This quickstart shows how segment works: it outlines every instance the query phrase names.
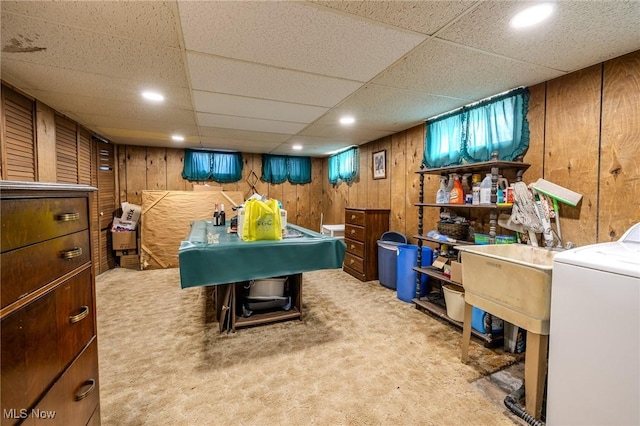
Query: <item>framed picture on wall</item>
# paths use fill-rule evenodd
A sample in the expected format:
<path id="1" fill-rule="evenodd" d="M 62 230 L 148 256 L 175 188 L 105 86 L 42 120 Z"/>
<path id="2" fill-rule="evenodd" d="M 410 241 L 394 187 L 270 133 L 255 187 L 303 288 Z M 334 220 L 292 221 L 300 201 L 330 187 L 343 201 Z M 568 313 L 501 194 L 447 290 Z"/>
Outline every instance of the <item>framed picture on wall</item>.
<path id="1" fill-rule="evenodd" d="M 373 153 L 373 179 L 386 179 L 386 150 L 382 150 Z"/>

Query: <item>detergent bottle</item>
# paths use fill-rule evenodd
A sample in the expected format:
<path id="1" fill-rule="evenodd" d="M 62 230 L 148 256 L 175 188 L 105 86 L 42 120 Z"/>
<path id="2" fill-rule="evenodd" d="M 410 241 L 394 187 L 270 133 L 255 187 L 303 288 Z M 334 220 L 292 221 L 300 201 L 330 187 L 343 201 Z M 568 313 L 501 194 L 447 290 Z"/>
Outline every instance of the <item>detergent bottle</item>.
<path id="1" fill-rule="evenodd" d="M 450 192 L 450 197 L 449 204 L 464 204 L 464 193 L 461 181 L 459 175 L 455 174 L 453 175 L 454 181 L 453 187 Z"/>
<path id="2" fill-rule="evenodd" d="M 480 195 L 479 204 L 491 204 L 491 195 L 492 181 L 492 177 L 491 173 L 487 173 L 485 177 L 482 181 L 480 185 Z"/>

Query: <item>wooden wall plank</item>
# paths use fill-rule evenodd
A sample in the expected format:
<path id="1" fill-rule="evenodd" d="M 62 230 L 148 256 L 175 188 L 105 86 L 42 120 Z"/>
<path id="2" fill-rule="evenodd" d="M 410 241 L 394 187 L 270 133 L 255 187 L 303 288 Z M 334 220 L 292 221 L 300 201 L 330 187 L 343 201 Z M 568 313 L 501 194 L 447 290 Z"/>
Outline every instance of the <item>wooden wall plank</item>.
<path id="1" fill-rule="evenodd" d="M 406 169 L 405 218 L 405 226 L 404 233 L 408 238 L 411 244 L 416 244 L 417 240 L 412 236 L 417 234 L 418 224 L 418 210 L 415 204 L 419 199 L 419 175 L 415 172 L 419 170 L 421 165 L 424 152 L 425 134 L 426 125 L 421 124 L 406 131 L 407 135 L 406 154 Z"/>
<path id="2" fill-rule="evenodd" d="M 392 137 L 389 136 L 382 139 L 377 150 L 385 150 L 387 153 L 387 162 L 386 178 L 375 180 L 378 184 L 378 197 L 377 208 L 387 209 L 391 209 L 391 181 L 390 177 L 392 169 L 390 160 L 388 156 L 391 151 L 392 141 Z M 373 171 L 371 167 L 370 172 L 373 179 Z M 371 160 L 372 163 L 372 156 L 370 156 Z"/>
<path id="3" fill-rule="evenodd" d="M 312 181 L 309 187 L 309 199 L 308 206 L 309 218 L 307 223 L 309 229 L 316 231 L 320 231 L 320 226 L 323 203 L 323 182 L 328 180 L 323 165 L 326 160 L 321 158 L 312 158 Z M 343 223 L 343 221 L 335 222 L 338 223 Z"/>
<path id="4" fill-rule="evenodd" d="M 37 160 L 37 171 L 38 181 L 43 182 L 56 182 L 56 161 L 55 157 L 56 151 L 55 118 L 55 114 L 54 110 L 45 104 L 38 101 L 36 104 L 36 138 Z"/>
<path id="5" fill-rule="evenodd" d="M 125 200 L 133 204 L 140 205 L 142 204 L 142 191 L 147 190 L 146 155 L 147 151 L 146 147 L 132 146 L 128 145 L 125 150 L 126 160 L 126 195 Z"/>
<path id="6" fill-rule="evenodd" d="M 640 51 L 635 52 L 604 63 L 604 79 L 602 115 L 602 128 L 600 162 L 598 229 L 598 242 L 617 240 L 631 225 L 640 222 L 640 157 L 639 153 L 640 139 Z"/>
<path id="7" fill-rule="evenodd" d="M 529 146 L 524 157 L 524 162 L 531 164 L 530 168 L 523 174 L 523 181 L 528 184 L 534 182 L 539 178 L 543 176 L 545 140 L 546 91 L 546 83 L 542 83 L 529 88 L 530 93 L 529 106 L 527 117 L 529 123 L 530 137 Z"/>
<path id="8" fill-rule="evenodd" d="M 407 204 L 406 201 L 407 196 L 406 192 L 407 186 L 407 132 L 403 131 L 395 134 L 391 138 L 391 146 L 389 151 L 387 151 L 387 178 L 390 184 L 390 205 L 391 209 L 389 229 L 406 235 Z"/>
<path id="9" fill-rule="evenodd" d="M 601 65 L 596 65 L 591 67 L 548 82 L 546 96 L 544 178 L 567 189 L 583 194 L 583 199 L 580 206 L 575 207 L 560 205 L 560 219 L 563 243 L 572 242 L 578 245 L 587 244 L 597 239 L 598 170 L 599 140 L 601 83 Z M 536 176 L 527 177 L 533 180 Z"/>
<path id="10" fill-rule="evenodd" d="M 191 190 L 191 184 L 186 179 L 182 178 L 182 173 L 184 165 L 184 149 L 167 148 L 166 153 L 166 185 L 167 190 Z"/>
<path id="11" fill-rule="evenodd" d="M 147 147 L 146 162 L 146 175 L 147 189 L 152 190 L 167 190 L 167 178 L 166 155 L 166 148 L 152 147 Z"/>
<path id="12" fill-rule="evenodd" d="M 288 180 L 281 184 L 282 190 L 282 196 L 280 199 L 284 209 L 287 210 L 289 220 L 291 223 L 298 224 L 297 211 L 297 189 L 298 185 L 292 185 Z"/>

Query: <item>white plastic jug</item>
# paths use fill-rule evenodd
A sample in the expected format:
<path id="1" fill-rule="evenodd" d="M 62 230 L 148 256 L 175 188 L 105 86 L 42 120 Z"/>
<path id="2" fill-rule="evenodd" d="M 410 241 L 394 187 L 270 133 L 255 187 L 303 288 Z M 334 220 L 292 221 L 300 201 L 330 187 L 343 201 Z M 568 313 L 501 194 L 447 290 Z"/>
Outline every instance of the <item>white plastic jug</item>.
<path id="1" fill-rule="evenodd" d="M 480 204 L 491 204 L 491 197 L 492 177 L 491 173 L 487 173 L 485 177 L 482 181 L 480 185 Z"/>

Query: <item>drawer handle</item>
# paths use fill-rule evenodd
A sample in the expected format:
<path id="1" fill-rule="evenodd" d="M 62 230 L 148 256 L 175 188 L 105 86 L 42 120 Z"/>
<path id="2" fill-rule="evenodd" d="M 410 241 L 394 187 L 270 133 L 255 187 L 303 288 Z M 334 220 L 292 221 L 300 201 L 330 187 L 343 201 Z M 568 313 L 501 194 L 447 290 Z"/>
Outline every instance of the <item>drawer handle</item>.
<path id="1" fill-rule="evenodd" d="M 78 220 L 80 219 L 80 213 L 66 213 L 58 215 L 57 220 L 61 222 L 66 222 Z"/>
<path id="2" fill-rule="evenodd" d="M 89 379 L 83 383 L 82 387 L 86 386 L 90 387 L 85 391 L 81 393 L 76 394 L 75 397 L 75 401 L 81 401 L 81 400 L 86 398 L 91 393 L 95 390 L 95 379 Z"/>
<path id="3" fill-rule="evenodd" d="M 350 264 L 354 264 L 356 262 L 352 259 L 350 259 Z"/>
<path id="4" fill-rule="evenodd" d="M 351 247 L 352 250 L 355 249 L 355 245 L 352 244 Z"/>
<path id="5" fill-rule="evenodd" d="M 356 231 L 353 229 L 351 230 L 351 234 L 355 234 Z"/>
<path id="6" fill-rule="evenodd" d="M 69 250 L 61 252 L 61 257 L 64 259 L 70 259 L 81 256 L 83 252 L 82 248 L 80 247 L 76 247 L 76 248 Z"/>
<path id="7" fill-rule="evenodd" d="M 70 316 L 69 319 L 70 324 L 73 324 L 78 322 L 82 320 L 88 316 L 89 312 L 89 307 L 85 305 L 86 306 L 82 306 L 80 311 L 78 314 Z"/>
<path id="8" fill-rule="evenodd" d="M 352 220 L 356 218 L 356 217 L 357 216 L 352 214 L 351 218 Z"/>

